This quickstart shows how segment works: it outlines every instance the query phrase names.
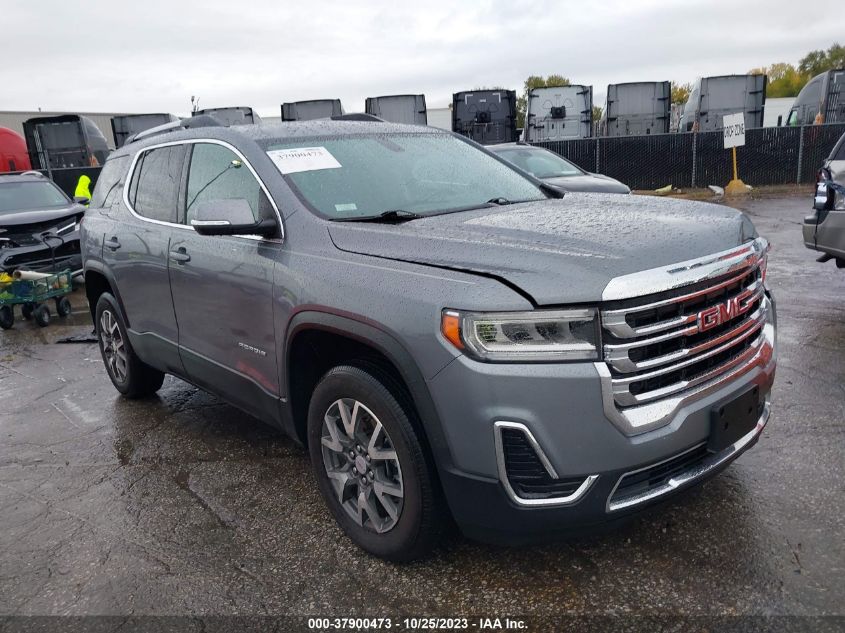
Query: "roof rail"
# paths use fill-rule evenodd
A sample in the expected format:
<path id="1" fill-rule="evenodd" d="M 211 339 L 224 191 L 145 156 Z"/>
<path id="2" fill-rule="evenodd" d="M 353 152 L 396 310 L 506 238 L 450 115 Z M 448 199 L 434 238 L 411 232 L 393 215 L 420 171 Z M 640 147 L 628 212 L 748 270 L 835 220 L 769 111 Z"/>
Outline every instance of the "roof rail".
<path id="1" fill-rule="evenodd" d="M 124 145 L 143 139 L 177 130 L 206 127 L 221 127 L 226 125 L 213 115 L 208 114 L 184 118 L 147 129 L 128 137 Z"/>
<path id="2" fill-rule="evenodd" d="M 338 121 L 351 121 L 374 122 L 383 122 L 385 120 L 374 115 L 366 113 L 350 113 L 330 117 L 331 120 Z"/>
<path id="3" fill-rule="evenodd" d="M 34 170 L 27 170 L 17 175 L 24 176 L 35 176 L 43 178 L 47 177 L 42 173 L 38 171 Z"/>

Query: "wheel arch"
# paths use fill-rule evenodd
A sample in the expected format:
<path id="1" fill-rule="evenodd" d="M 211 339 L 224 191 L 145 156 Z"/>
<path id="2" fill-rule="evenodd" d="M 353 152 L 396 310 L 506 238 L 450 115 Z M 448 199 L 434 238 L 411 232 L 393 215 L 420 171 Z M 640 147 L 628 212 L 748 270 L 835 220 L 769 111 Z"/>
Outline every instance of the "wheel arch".
<path id="1" fill-rule="evenodd" d="M 113 276 L 109 270 L 103 266 L 95 263 L 93 263 L 85 267 L 84 275 L 86 298 L 87 298 L 92 319 L 95 320 L 96 305 L 99 298 L 103 293 L 108 292 L 114 296 L 117 301 L 127 328 L 130 327 L 130 322 Z"/>
<path id="2" fill-rule="evenodd" d="M 422 373 L 410 353 L 393 335 L 373 324 L 344 315 L 317 311 L 305 311 L 297 314 L 289 324 L 285 341 L 285 353 L 281 371 L 281 382 L 286 388 L 292 435 L 301 443 L 306 444 L 307 409 L 313 387 L 329 368 L 348 360 L 363 360 L 378 363 L 387 374 L 404 389 L 420 423 L 421 439 L 428 448 L 438 470 L 453 463 L 443 432 L 440 419 Z M 311 373 L 295 371 L 294 365 L 304 360 L 308 361 L 307 366 Z M 312 351 L 325 356 L 312 363 L 313 357 L 306 355 Z M 314 350 L 315 342 L 321 345 Z"/>

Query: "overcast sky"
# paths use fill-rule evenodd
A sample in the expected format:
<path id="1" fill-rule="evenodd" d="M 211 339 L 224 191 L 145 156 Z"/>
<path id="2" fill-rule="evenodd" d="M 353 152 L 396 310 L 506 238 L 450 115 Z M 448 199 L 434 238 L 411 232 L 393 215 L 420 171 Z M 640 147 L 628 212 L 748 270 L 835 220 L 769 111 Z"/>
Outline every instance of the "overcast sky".
<path id="1" fill-rule="evenodd" d="M 205 0 L 196 8 L 174 1 L 146 0 L 142 2 L 42 0 L 3 0 L 2 7 L 4 61 L 1 72 L 0 110 L 44 110 L 189 113 L 191 95 L 199 95 L 201 107 L 251 105 L 263 116 L 279 116 L 280 102 L 340 97 L 347 111 L 362 111 L 365 96 L 424 92 L 429 107 L 446 107 L 453 92 L 485 86 L 499 86 L 520 90 L 526 75 L 561 73 L 576 83 L 593 84 L 596 104 L 603 104 L 607 83 L 668 80 L 690 81 L 698 76 L 743 73 L 751 68 L 779 61 L 796 63 L 803 54 L 843 38 L 841 19 L 812 19 L 810 3 L 777 0 L 689 1 L 656 0 L 443 2 L 337 1 Z"/>

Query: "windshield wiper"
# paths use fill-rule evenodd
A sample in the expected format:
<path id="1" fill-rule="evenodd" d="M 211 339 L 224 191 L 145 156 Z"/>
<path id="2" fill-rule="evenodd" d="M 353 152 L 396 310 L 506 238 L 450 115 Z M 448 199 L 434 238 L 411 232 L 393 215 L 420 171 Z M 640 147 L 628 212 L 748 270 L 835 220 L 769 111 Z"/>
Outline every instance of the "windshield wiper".
<path id="1" fill-rule="evenodd" d="M 342 218 L 334 218 L 335 221 L 350 222 L 403 222 L 424 217 L 423 215 L 413 212 L 400 209 L 395 210 L 389 210 L 375 215 L 367 216 L 362 216 Z"/>

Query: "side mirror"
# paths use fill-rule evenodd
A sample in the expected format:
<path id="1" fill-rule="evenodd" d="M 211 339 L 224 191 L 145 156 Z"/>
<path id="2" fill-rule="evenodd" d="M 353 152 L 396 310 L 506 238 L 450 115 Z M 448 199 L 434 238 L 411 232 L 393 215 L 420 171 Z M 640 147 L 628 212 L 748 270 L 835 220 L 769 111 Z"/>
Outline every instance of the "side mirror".
<path id="1" fill-rule="evenodd" d="M 267 237 L 276 235 L 278 231 L 277 222 L 273 219 L 255 221 L 252 210 L 248 201 L 244 199 L 222 199 L 205 201 L 198 204 L 196 208 L 196 217 L 190 221 L 196 233 L 209 236 L 218 235 L 259 235 Z"/>
<path id="2" fill-rule="evenodd" d="M 559 185 L 555 185 L 547 182 L 542 182 L 540 185 L 541 190 L 552 198 L 562 198 L 568 193 L 567 189 Z"/>
<path id="3" fill-rule="evenodd" d="M 79 204 L 83 206 L 88 206 L 90 202 L 90 198 L 89 198 L 85 196 L 75 196 L 73 199 L 75 203 Z"/>

